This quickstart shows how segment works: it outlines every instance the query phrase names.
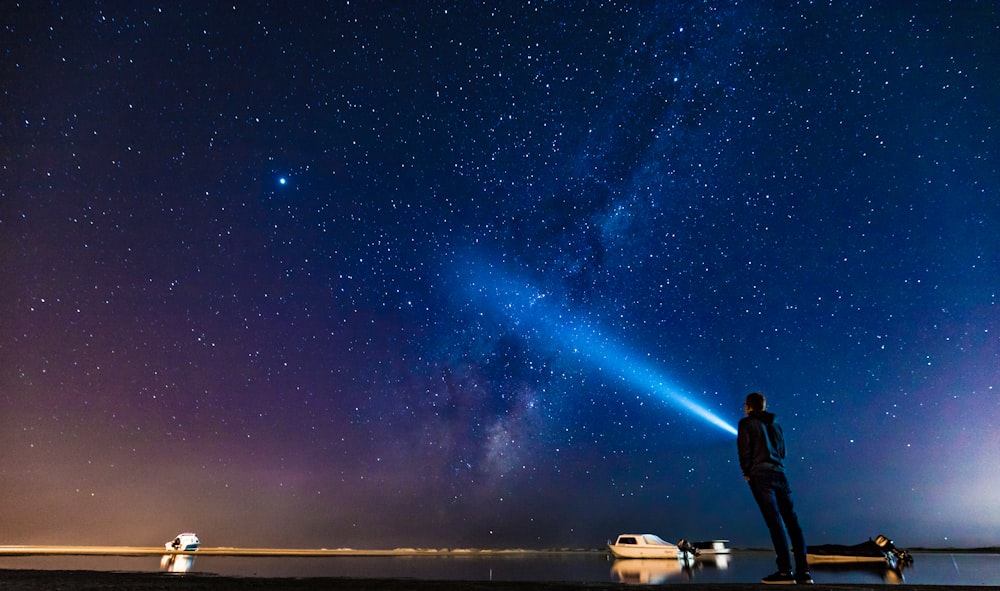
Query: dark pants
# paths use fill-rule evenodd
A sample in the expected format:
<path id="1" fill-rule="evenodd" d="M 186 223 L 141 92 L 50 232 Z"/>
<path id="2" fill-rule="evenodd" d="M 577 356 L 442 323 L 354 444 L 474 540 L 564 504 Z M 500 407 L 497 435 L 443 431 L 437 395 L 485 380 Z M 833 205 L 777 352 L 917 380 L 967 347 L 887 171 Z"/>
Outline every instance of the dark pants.
<path id="1" fill-rule="evenodd" d="M 790 487 L 784 473 L 777 472 L 766 472 L 750 476 L 749 484 L 770 533 L 776 556 L 777 568 L 783 572 L 792 572 L 789 547 L 790 539 L 797 572 L 804 572 L 808 570 L 804 537 L 793 506 Z"/>

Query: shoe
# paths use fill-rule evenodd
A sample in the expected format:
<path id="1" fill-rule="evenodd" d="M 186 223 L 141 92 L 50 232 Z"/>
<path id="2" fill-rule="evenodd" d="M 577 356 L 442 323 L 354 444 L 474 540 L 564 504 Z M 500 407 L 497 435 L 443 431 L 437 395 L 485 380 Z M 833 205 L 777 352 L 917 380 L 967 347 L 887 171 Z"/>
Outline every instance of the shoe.
<path id="1" fill-rule="evenodd" d="M 795 584 L 805 584 L 810 585 L 814 584 L 814 580 L 813 580 L 809 571 L 804 571 L 796 573 L 795 578 Z"/>
<path id="2" fill-rule="evenodd" d="M 792 584 L 796 583 L 796 578 L 789 572 L 778 571 L 761 579 L 761 583 L 766 584 Z"/>

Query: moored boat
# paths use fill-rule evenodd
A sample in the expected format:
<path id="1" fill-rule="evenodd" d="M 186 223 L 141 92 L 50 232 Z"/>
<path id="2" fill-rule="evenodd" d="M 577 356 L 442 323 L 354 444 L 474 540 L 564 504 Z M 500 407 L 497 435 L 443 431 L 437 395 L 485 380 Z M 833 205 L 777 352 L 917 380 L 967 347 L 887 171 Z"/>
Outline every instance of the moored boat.
<path id="1" fill-rule="evenodd" d="M 807 550 L 807 558 L 810 563 L 884 563 L 891 569 L 898 570 L 913 564 L 913 557 L 905 550 L 896 548 L 891 540 L 883 535 L 878 535 L 874 540 L 870 538 L 865 542 L 853 545 L 826 544 L 813 546 L 809 546 Z"/>
<path id="2" fill-rule="evenodd" d="M 165 543 L 165 549 L 169 551 L 196 551 L 200 545 L 200 541 L 197 534 L 191 532 L 179 533 L 172 541 Z"/>
<path id="3" fill-rule="evenodd" d="M 617 558 L 651 558 L 690 559 L 697 555 L 698 551 L 686 541 L 682 539 L 676 544 L 672 544 L 653 534 L 620 534 L 613 543 L 609 542 L 608 547 L 611 553 Z"/>
<path id="4" fill-rule="evenodd" d="M 698 551 L 699 555 L 707 555 L 730 554 L 731 551 L 728 545 L 729 540 L 707 540 L 705 541 L 700 541 L 692 542 L 692 546 Z"/>

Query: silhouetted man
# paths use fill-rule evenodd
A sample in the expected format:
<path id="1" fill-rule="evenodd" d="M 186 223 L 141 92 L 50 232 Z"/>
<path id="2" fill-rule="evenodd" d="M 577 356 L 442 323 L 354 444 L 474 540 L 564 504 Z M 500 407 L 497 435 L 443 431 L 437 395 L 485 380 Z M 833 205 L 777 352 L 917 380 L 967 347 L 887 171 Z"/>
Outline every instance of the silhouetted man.
<path id="1" fill-rule="evenodd" d="M 761 582 L 767 584 L 813 584 L 808 568 L 804 537 L 793 506 L 790 487 L 785 474 L 784 461 L 786 456 L 782 430 L 774 414 L 766 411 L 766 401 L 763 394 L 754 392 L 747 395 L 744 407 L 746 415 L 738 424 L 738 452 L 741 470 L 749 485 L 769 530 L 776 555 L 778 571 L 763 578 Z M 793 575 L 789 546 L 789 537 L 795 561 L 795 570 Z"/>

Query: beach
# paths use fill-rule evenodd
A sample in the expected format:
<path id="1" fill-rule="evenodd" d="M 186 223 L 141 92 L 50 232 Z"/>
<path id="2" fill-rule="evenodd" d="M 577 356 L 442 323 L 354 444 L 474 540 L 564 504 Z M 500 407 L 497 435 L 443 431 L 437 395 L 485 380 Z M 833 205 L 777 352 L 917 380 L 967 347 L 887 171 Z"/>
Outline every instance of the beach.
<path id="1" fill-rule="evenodd" d="M 146 591 L 236 591 L 267 590 L 310 591 L 319 590 L 342 591 L 567 591 L 575 590 L 592 591 L 619 591 L 632 588 L 646 589 L 664 586 L 628 585 L 616 583 L 472 581 L 395 579 L 367 579 L 330 577 L 292 578 L 227 577 L 208 575 L 176 575 L 153 573 L 125 573 L 89 571 L 5 570 L 0 570 L 0 587 L 5 591 L 111 590 Z M 757 583 L 700 584 L 696 583 L 677 583 L 689 591 L 741 591 L 758 590 L 763 586 Z M 1000 586 L 906 585 L 908 591 L 981 591 L 998 590 Z M 887 585 L 847 584 L 830 585 L 818 584 L 810 587 L 818 591 L 843 590 L 866 590 Z"/>

